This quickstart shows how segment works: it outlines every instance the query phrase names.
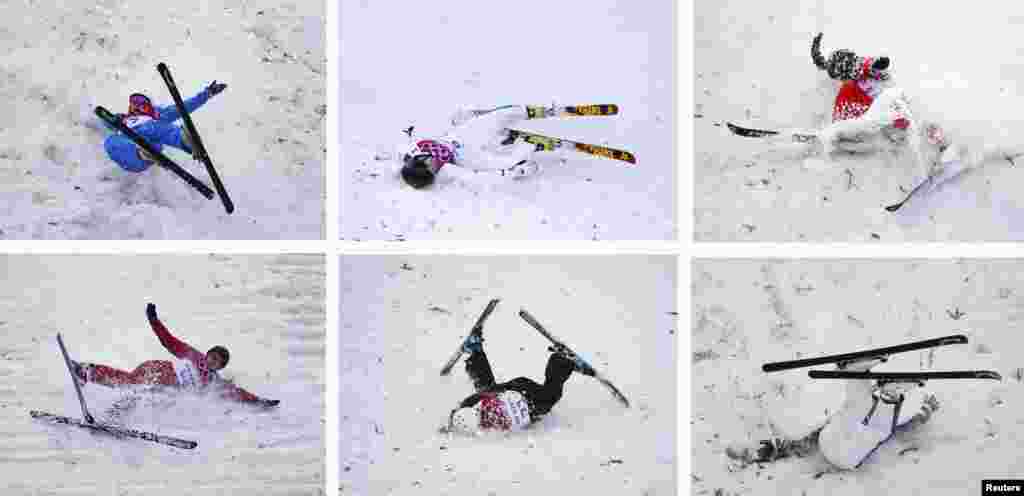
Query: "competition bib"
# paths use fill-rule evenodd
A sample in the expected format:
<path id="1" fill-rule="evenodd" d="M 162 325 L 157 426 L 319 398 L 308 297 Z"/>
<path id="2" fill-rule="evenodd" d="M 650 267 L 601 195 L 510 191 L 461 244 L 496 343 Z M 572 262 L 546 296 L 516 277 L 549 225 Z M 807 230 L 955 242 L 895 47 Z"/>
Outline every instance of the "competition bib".
<path id="1" fill-rule="evenodd" d="M 506 391 L 498 395 L 503 407 L 510 422 L 510 430 L 519 430 L 524 428 L 530 424 L 529 406 L 523 396 L 518 391 Z"/>

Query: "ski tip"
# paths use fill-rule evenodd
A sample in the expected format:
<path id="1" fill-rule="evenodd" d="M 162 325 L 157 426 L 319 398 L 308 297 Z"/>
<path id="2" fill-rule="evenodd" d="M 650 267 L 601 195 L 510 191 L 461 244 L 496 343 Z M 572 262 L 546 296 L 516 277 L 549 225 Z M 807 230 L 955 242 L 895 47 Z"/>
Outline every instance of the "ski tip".
<path id="1" fill-rule="evenodd" d="M 902 203 L 898 204 L 896 204 L 890 205 L 885 207 L 885 210 L 889 212 L 894 212 L 898 211 L 901 207 Z"/>
<path id="2" fill-rule="evenodd" d="M 157 64 L 156 69 L 161 72 L 164 72 L 168 70 L 168 68 L 166 64 L 162 62 L 161 62 Z"/>
<path id="3" fill-rule="evenodd" d="M 978 371 L 977 377 L 983 379 L 990 379 L 998 381 L 1002 381 L 1002 377 L 998 372 L 992 371 Z"/>

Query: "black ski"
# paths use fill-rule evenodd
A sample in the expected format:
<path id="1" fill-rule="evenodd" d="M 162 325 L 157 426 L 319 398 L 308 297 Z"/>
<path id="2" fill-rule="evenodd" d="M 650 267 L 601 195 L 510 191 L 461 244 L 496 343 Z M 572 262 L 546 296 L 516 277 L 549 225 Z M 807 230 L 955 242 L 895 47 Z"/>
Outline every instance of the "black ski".
<path id="1" fill-rule="evenodd" d="M 194 150 L 204 164 L 227 213 L 231 214 L 234 210 L 234 206 L 210 158 L 192 119 L 175 84 L 167 65 L 161 62 L 157 65 L 157 69 L 167 86 L 178 109 L 186 129 L 192 137 Z"/>
<path id="2" fill-rule="evenodd" d="M 584 360 L 570 348 L 560 340 L 556 338 L 548 331 L 530 314 L 524 309 L 519 310 L 519 316 L 542 335 L 549 340 L 556 349 L 570 357 L 577 358 L 584 364 L 584 370 L 580 371 L 583 374 L 593 377 L 606 386 L 618 401 L 628 408 L 630 404 L 628 400 L 624 395 L 612 382 L 596 371 L 590 363 Z"/>
<path id="3" fill-rule="evenodd" d="M 906 352 L 935 347 L 956 344 L 965 344 L 968 340 L 966 336 L 958 334 L 937 338 L 913 342 L 892 346 L 841 354 L 831 355 L 821 357 L 777 362 L 767 363 L 762 366 L 763 372 L 772 372 L 812 366 L 830 363 L 845 363 L 877 357 L 885 357 L 891 354 Z"/>
<path id="4" fill-rule="evenodd" d="M 86 405 L 85 400 L 76 376 L 73 369 L 72 364 L 60 334 L 58 333 L 56 338 L 64 360 L 71 376 L 72 382 L 77 394 L 85 421 L 92 425 L 96 422 L 89 412 Z"/>
<path id="5" fill-rule="evenodd" d="M 29 412 L 33 418 L 60 424 L 75 426 L 110 435 L 119 438 L 134 438 L 158 443 L 184 449 L 193 449 L 198 446 L 198 442 L 183 439 L 106 424 L 84 422 L 77 419 L 34 410 Z"/>
<path id="6" fill-rule="evenodd" d="M 472 328 L 470 334 L 482 332 L 484 322 L 494 310 L 500 300 L 501 299 L 491 299 L 478 319 Z M 445 364 L 441 370 L 440 375 L 443 376 L 448 375 L 453 367 L 457 362 L 464 352 L 461 344 L 449 360 Z"/>
<path id="7" fill-rule="evenodd" d="M 997 372 L 984 370 L 968 371 L 940 371 L 918 372 L 880 372 L 833 370 L 826 371 L 812 370 L 807 372 L 811 379 L 856 379 L 879 380 L 885 382 L 921 382 L 934 379 L 988 379 L 1000 381 L 1002 377 Z"/>
<path id="8" fill-rule="evenodd" d="M 749 128 L 740 126 L 730 123 L 726 123 L 728 129 L 733 133 L 741 137 L 758 138 L 774 137 L 782 133 L 779 131 Z M 817 141 L 817 135 L 806 133 L 797 133 L 795 132 L 791 134 L 793 142 L 798 142 L 805 143 Z"/>
<path id="9" fill-rule="evenodd" d="M 102 106 L 96 106 L 94 113 L 102 120 L 126 136 L 158 161 L 161 166 L 171 171 L 208 199 L 213 199 L 214 191 L 159 151 L 136 132 L 127 126 L 117 117 Z"/>

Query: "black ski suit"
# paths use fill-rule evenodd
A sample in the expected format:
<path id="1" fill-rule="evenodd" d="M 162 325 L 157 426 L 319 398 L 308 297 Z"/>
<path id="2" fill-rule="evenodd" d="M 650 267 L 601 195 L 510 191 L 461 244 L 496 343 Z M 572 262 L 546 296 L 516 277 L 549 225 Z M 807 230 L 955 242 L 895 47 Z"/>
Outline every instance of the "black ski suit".
<path id="1" fill-rule="evenodd" d="M 485 353 L 481 351 L 472 353 L 466 361 L 466 370 L 474 385 L 476 393 L 466 398 L 459 404 L 458 408 L 473 407 L 482 399 L 482 394 L 492 394 L 510 390 L 521 393 L 528 404 L 531 420 L 535 421 L 547 413 L 562 397 L 564 384 L 570 377 L 575 367 L 573 361 L 560 354 L 551 353 L 546 366 L 544 385 L 525 377 L 519 377 L 504 383 L 497 384 Z"/>

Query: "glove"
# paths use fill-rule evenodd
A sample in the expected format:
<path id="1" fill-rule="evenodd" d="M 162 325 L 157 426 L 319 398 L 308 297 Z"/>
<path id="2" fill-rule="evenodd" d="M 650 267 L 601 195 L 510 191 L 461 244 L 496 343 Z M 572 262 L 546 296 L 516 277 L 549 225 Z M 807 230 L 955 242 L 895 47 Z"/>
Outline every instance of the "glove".
<path id="1" fill-rule="evenodd" d="M 146 309 L 147 318 L 148 318 L 150 322 L 156 321 L 158 320 L 155 303 L 148 303 Z"/>
<path id="2" fill-rule="evenodd" d="M 280 400 L 259 399 L 257 403 L 260 406 L 264 408 L 272 408 L 277 406 L 280 402 Z"/>
<path id="3" fill-rule="evenodd" d="M 206 91 L 212 96 L 214 96 L 220 93 L 225 89 L 226 89 L 227 85 L 223 83 L 218 83 L 216 80 L 206 87 Z"/>

